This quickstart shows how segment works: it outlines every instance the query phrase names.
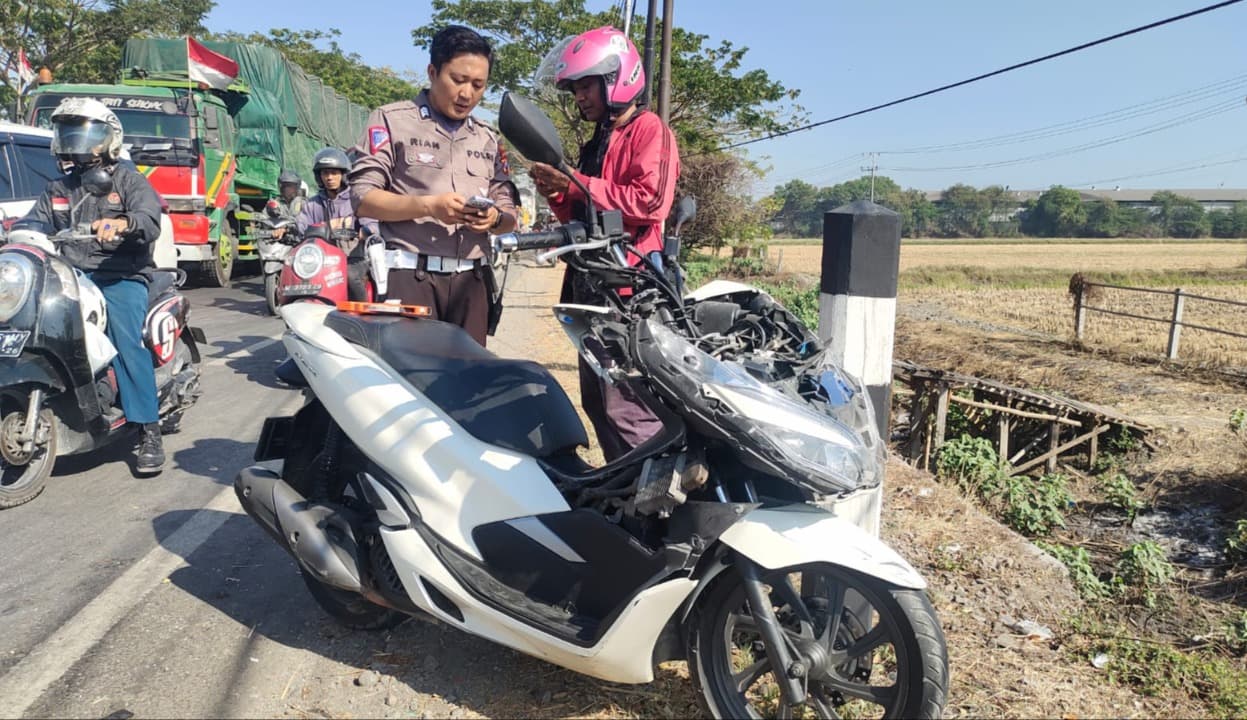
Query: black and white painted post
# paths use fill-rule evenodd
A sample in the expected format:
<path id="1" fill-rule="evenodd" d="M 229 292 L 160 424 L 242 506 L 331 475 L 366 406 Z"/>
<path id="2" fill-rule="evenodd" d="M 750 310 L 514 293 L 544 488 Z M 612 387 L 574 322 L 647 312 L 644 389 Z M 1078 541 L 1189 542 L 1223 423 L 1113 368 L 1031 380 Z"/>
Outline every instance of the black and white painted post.
<path id="1" fill-rule="evenodd" d="M 834 362 L 862 382 L 872 401 L 882 442 L 889 440 L 890 403 L 901 229 L 900 214 L 869 201 L 861 200 L 825 213 L 824 224 L 819 325 L 819 335 Z M 881 491 L 862 499 L 856 508 L 845 507 L 845 515 L 867 530 L 878 533 Z"/>

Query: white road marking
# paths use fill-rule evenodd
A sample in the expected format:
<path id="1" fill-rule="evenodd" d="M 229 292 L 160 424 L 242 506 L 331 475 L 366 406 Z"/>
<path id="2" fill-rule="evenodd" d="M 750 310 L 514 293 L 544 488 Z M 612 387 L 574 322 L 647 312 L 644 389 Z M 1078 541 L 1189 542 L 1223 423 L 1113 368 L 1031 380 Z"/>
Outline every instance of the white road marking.
<path id="1" fill-rule="evenodd" d="M 0 679 L 0 717 L 20 717 L 55 683 L 174 571 L 187 565 L 185 559 L 204 543 L 231 517 L 241 513 L 232 484 L 222 490 L 184 524 L 155 547 L 28 654 Z M 293 397 L 281 404 L 281 410 L 301 403 L 302 397 Z M 266 343 L 258 343 L 250 347 L 262 346 Z"/>

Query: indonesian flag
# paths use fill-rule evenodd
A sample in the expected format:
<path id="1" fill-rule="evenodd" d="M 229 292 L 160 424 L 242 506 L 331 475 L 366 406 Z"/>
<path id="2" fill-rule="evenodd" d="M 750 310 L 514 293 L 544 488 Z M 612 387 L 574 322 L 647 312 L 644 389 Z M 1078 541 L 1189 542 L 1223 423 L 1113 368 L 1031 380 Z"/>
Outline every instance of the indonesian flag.
<path id="1" fill-rule="evenodd" d="M 17 64 L 17 70 L 20 86 L 24 88 L 35 80 L 36 75 L 27 59 L 23 49 L 19 49 Z"/>
<path id="2" fill-rule="evenodd" d="M 239 67 L 236 62 L 228 57 L 212 51 L 192 38 L 187 37 L 188 72 L 191 80 L 204 84 L 215 89 L 222 90 L 226 89 L 239 72 Z"/>

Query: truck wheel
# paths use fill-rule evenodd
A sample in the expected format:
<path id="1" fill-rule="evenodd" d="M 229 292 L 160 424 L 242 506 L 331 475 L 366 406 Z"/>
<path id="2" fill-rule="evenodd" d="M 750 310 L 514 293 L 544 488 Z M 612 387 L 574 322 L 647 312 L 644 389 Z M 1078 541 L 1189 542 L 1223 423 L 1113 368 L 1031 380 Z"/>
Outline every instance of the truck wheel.
<path id="1" fill-rule="evenodd" d="M 206 285 L 212 287 L 228 288 L 237 256 L 237 247 L 234 238 L 223 228 L 216 245 L 213 259 L 202 262 L 201 274 Z"/>

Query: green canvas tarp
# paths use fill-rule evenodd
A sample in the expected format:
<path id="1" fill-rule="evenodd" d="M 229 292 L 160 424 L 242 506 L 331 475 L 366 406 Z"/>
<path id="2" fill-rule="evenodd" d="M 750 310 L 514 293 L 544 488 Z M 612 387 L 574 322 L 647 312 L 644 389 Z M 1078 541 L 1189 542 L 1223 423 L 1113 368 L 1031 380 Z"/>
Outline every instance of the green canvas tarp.
<path id="1" fill-rule="evenodd" d="M 281 168 L 293 168 L 312 184 L 310 173 L 312 158 L 316 151 L 327 145 L 348 149 L 361 139 L 370 109 L 354 104 L 272 48 L 263 45 L 228 42 L 203 42 L 209 49 L 233 59 L 239 66 L 239 78 L 251 88 L 247 95 L 227 93 L 227 100 L 239 131 L 239 171 L 248 177 L 273 182 Z M 127 71 L 137 66 L 151 73 L 187 74 L 187 51 L 185 39 L 134 38 L 126 41 L 121 66 Z"/>

